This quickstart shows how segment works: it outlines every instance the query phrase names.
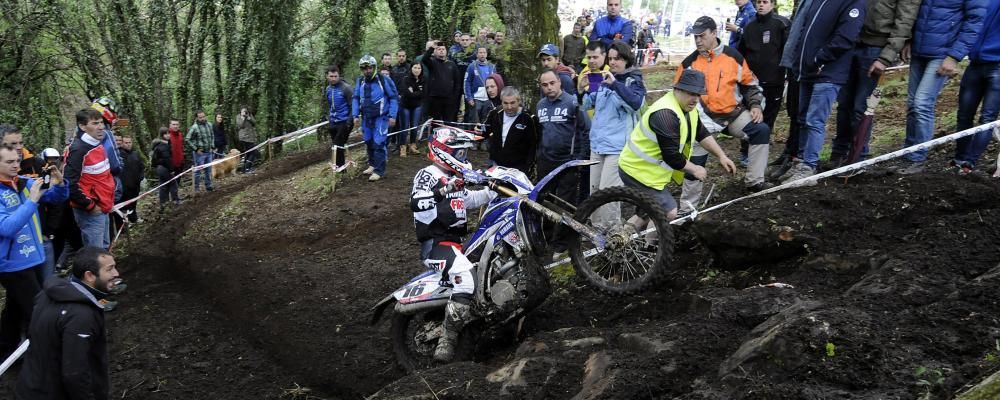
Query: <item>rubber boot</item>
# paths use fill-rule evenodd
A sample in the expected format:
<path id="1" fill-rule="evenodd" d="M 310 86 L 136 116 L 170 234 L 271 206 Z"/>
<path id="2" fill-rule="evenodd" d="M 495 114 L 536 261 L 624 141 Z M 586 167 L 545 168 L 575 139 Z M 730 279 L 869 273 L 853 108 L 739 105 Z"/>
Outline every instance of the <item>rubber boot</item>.
<path id="1" fill-rule="evenodd" d="M 463 304 L 450 300 L 446 306 L 445 313 L 445 318 L 442 325 L 443 331 L 442 336 L 439 340 L 433 356 L 434 360 L 444 363 L 451 362 L 455 355 L 455 348 L 457 344 L 460 332 L 471 317 L 471 308 L 468 304 Z"/>

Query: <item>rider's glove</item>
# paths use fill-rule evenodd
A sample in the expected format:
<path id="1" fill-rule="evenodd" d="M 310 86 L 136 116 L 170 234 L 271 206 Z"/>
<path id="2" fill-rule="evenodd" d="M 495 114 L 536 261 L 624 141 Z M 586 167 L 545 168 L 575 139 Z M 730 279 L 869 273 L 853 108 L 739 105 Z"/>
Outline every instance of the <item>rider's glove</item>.
<path id="1" fill-rule="evenodd" d="M 456 177 L 440 177 L 441 188 L 439 194 L 443 197 L 450 193 L 460 191 L 464 189 L 464 185 L 465 183 L 463 179 Z"/>

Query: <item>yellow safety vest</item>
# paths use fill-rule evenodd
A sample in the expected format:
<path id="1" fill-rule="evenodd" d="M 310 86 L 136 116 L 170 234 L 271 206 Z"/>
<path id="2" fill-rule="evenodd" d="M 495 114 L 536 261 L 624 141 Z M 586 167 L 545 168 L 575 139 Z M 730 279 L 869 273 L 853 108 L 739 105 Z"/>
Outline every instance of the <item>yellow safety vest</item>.
<path id="1" fill-rule="evenodd" d="M 683 118 L 684 114 L 672 92 L 668 93 L 657 101 L 644 113 L 640 123 L 631 132 L 628 143 L 620 155 L 619 166 L 625 173 L 647 186 L 656 190 L 661 190 L 672 180 L 679 185 L 683 182 L 684 171 L 676 171 L 667 164 L 663 159 L 656 135 L 649 127 L 649 118 L 654 112 L 665 109 L 672 110 L 679 118 L 679 144 L 685 159 L 690 159 L 694 137 L 698 124 L 698 110 L 694 109 L 687 113 L 688 118 Z"/>

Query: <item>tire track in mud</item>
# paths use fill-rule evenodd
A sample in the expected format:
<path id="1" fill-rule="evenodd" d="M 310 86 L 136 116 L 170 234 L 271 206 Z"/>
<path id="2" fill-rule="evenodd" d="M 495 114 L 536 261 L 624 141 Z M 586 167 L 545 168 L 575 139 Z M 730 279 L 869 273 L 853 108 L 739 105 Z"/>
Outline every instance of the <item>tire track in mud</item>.
<path id="1" fill-rule="evenodd" d="M 225 245 L 204 246 L 180 239 L 194 232 L 193 226 L 214 215 L 236 193 L 253 199 L 252 192 L 285 185 L 283 180 L 294 172 L 325 159 L 323 152 L 306 154 L 293 161 L 279 160 L 273 169 L 262 171 L 264 178 L 250 185 L 229 185 L 193 202 L 156 236 L 166 242 L 161 251 L 150 249 L 137 250 L 133 256 L 159 275 L 156 279 L 191 283 L 185 295 L 197 298 L 205 310 L 193 307 L 219 319 L 210 325 L 239 339 L 235 346 L 251 349 L 276 368 L 257 377 L 263 386 L 281 380 L 285 390 L 295 383 L 314 390 L 308 394 L 325 398 L 332 396 L 358 398 L 401 376 L 392 359 L 386 326 L 369 327 L 369 307 L 419 268 L 418 249 L 413 240 L 411 216 L 404 205 L 413 172 L 427 163 L 419 157 L 390 160 L 389 173 L 382 181 L 372 184 L 359 177 L 341 183 L 337 193 L 319 201 L 336 203 L 337 211 L 311 204 L 286 206 L 286 215 L 270 215 L 269 221 L 251 220 L 245 222 L 267 233 L 252 240 L 231 240 Z M 317 231 L 293 236 L 303 243 L 283 244 L 283 237 L 267 238 L 270 233 L 287 227 L 289 218 L 306 218 Z M 222 244 L 225 232 L 218 232 Z"/>

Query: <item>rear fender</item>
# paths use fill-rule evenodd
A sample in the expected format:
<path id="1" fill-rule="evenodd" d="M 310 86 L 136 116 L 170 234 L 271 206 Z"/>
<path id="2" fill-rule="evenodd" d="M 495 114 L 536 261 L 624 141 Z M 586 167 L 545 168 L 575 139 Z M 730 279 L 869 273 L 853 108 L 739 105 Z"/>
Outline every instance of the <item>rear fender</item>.
<path id="1" fill-rule="evenodd" d="M 397 303 L 396 310 L 399 311 L 409 308 L 404 306 L 441 300 L 447 301 L 451 297 L 452 288 L 448 286 L 440 286 L 441 276 L 439 271 L 429 271 L 401 287 L 392 294 Z"/>
<path id="2" fill-rule="evenodd" d="M 372 313 L 372 317 L 370 321 L 370 325 L 374 325 L 378 323 L 381 318 L 382 314 L 387 306 L 396 302 L 394 294 L 390 294 L 385 297 L 381 300 L 371 309 Z"/>

